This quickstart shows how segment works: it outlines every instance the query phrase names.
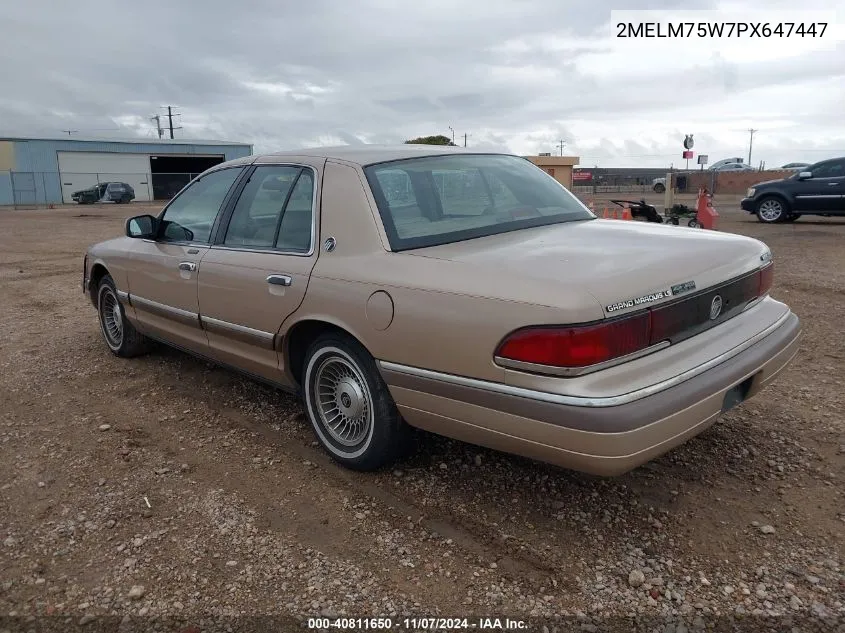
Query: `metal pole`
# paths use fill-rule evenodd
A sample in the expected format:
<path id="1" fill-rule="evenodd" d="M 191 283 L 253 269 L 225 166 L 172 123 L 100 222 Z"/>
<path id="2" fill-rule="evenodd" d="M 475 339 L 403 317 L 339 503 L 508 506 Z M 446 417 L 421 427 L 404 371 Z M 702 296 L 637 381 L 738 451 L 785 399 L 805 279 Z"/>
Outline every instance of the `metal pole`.
<path id="1" fill-rule="evenodd" d="M 749 167 L 751 164 L 751 159 L 753 142 L 753 138 L 754 134 L 757 130 L 753 129 L 749 129 L 750 135 L 749 147 L 748 154 L 748 161 Z"/>

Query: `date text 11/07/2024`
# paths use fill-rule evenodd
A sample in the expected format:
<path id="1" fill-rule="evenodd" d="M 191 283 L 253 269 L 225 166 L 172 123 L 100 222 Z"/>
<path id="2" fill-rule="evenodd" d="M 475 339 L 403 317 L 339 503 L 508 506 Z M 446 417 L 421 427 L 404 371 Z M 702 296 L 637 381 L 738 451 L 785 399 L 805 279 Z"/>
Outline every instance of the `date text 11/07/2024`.
<path id="1" fill-rule="evenodd" d="M 762 38 L 787 38 L 791 37 L 810 38 L 822 38 L 827 30 L 828 22 L 666 22 L 619 22 L 615 24 L 617 38 L 674 38 L 678 39 L 735 37 Z"/>
<path id="2" fill-rule="evenodd" d="M 518 619 L 487 617 L 464 618 L 419 617 L 395 619 L 389 618 L 332 618 L 318 617 L 308 619 L 307 624 L 308 629 L 327 630 L 335 629 L 352 631 L 375 630 L 390 630 L 394 629 L 415 631 L 424 630 L 442 631 L 449 630 L 491 630 L 512 631 L 525 630 L 529 627 L 526 621 Z"/>

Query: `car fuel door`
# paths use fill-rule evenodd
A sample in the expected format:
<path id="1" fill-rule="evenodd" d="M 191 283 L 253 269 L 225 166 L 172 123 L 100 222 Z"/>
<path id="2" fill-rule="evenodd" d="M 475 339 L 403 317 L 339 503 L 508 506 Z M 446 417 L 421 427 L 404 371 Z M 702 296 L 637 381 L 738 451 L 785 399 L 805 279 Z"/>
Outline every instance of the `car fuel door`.
<path id="1" fill-rule="evenodd" d="M 286 379 L 281 369 L 277 335 L 283 322 L 302 303 L 318 253 L 316 246 L 318 171 L 316 161 L 311 159 L 312 164 L 280 164 L 255 166 L 229 204 L 221 222 L 221 231 L 203 259 L 198 278 L 198 293 L 201 321 L 208 337 L 210 355 L 215 359 L 260 377 L 284 384 Z"/>

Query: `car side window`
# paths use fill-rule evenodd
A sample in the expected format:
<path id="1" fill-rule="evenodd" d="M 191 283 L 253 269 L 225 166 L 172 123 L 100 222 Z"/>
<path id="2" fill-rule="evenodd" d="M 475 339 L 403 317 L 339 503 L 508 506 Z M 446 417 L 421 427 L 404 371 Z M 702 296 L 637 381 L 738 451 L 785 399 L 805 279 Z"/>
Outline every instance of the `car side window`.
<path id="1" fill-rule="evenodd" d="M 307 213 L 307 224 L 308 228 L 306 250 L 310 244 L 311 199 L 307 199 L 307 205 L 303 206 L 301 198 L 302 187 L 301 182 L 312 179 L 310 170 L 297 166 L 264 166 L 256 168 L 236 203 L 223 244 L 232 247 L 274 248 L 282 236 L 283 225 L 288 223 L 286 217 L 294 202 L 300 213 Z"/>
<path id="2" fill-rule="evenodd" d="M 275 245 L 277 249 L 296 252 L 308 252 L 311 248 L 313 219 L 314 181 L 313 171 L 304 169 L 296 183 L 284 211 Z"/>
<path id="3" fill-rule="evenodd" d="M 812 169 L 813 178 L 822 178 L 841 177 L 845 176 L 845 160 L 839 160 L 835 161 L 830 161 Z"/>
<path id="4" fill-rule="evenodd" d="M 210 173 L 194 182 L 171 203 L 164 212 L 160 237 L 163 241 L 184 241 L 205 243 L 209 241 L 212 227 L 221 206 L 229 190 L 242 171 L 242 167 L 224 169 Z"/>

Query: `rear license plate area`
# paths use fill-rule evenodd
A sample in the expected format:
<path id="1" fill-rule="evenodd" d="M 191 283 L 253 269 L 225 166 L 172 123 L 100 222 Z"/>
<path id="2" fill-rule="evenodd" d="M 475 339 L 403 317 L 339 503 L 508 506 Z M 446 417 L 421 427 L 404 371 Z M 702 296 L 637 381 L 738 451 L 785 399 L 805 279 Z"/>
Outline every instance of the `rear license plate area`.
<path id="1" fill-rule="evenodd" d="M 723 399 L 722 414 L 732 409 L 743 402 L 747 397 L 753 383 L 755 376 L 751 376 L 727 391 Z"/>

